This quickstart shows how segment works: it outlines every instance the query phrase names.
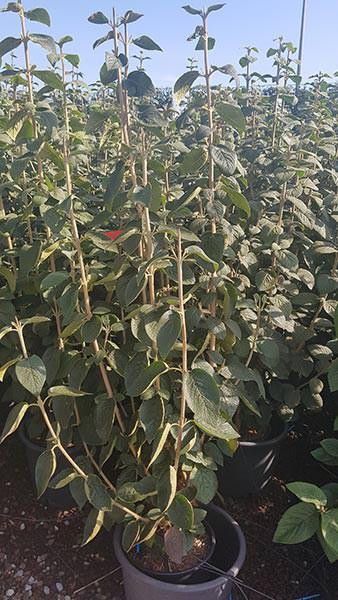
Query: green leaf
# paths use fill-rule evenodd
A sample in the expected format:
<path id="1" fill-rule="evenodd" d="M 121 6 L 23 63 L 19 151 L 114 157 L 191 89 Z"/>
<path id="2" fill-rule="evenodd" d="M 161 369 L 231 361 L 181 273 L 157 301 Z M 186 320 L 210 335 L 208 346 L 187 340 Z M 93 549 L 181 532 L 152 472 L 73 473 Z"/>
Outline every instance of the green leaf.
<path id="1" fill-rule="evenodd" d="M 338 458 L 338 439 L 333 438 L 329 438 L 321 441 L 321 445 L 327 453 L 336 458 Z"/>
<path id="2" fill-rule="evenodd" d="M 212 5 L 207 8 L 206 15 L 208 15 L 212 12 L 214 11 L 218 11 L 222 9 L 226 4 L 224 3 L 220 3 L 222 4 L 218 4 Z"/>
<path id="3" fill-rule="evenodd" d="M 130 373 L 125 372 L 125 383 L 128 396 L 135 397 L 139 396 L 142 394 L 156 381 L 159 376 L 167 372 L 168 368 L 164 362 L 160 361 L 154 361 L 151 365 L 136 372 Z"/>
<path id="4" fill-rule="evenodd" d="M 148 476 L 137 482 L 128 482 L 123 484 L 118 490 L 117 494 L 119 499 L 123 502 L 127 504 L 133 504 L 144 500 L 149 497 L 155 496 L 157 492 L 156 489 L 156 482 L 154 478 L 150 476 Z"/>
<path id="5" fill-rule="evenodd" d="M 11 410 L 8 416 L 3 430 L 1 435 L 0 442 L 1 444 L 5 439 L 5 438 L 14 433 L 19 426 L 26 412 L 30 405 L 24 402 L 22 402 L 15 405 Z"/>
<path id="6" fill-rule="evenodd" d="M 33 355 L 28 358 L 20 361 L 16 364 L 15 371 L 18 380 L 24 388 L 30 392 L 35 397 L 39 396 L 46 380 L 46 368 L 41 358 L 36 355 Z"/>
<path id="7" fill-rule="evenodd" d="M 227 441 L 236 440 L 241 436 L 237 432 L 227 420 L 227 415 L 224 415 L 211 406 L 206 414 L 197 414 L 194 419 L 196 426 L 210 436 Z"/>
<path id="8" fill-rule="evenodd" d="M 292 272 L 297 272 L 297 271 L 299 267 L 299 262 L 297 256 L 291 252 L 287 250 L 281 250 L 278 254 L 278 261 L 281 266 L 288 270 Z"/>
<path id="9" fill-rule="evenodd" d="M 128 24 L 131 23 L 135 22 L 144 16 L 143 14 L 134 12 L 135 11 L 129 10 L 128 10 L 124 16 L 123 18 L 123 22 Z"/>
<path id="10" fill-rule="evenodd" d="M 203 234 L 201 241 L 201 248 L 214 263 L 218 264 L 222 260 L 224 251 L 225 242 L 225 238 L 224 234 L 207 232 L 208 233 Z"/>
<path id="11" fill-rule="evenodd" d="M 17 179 L 26 169 L 32 157 L 28 156 L 29 157 L 21 157 L 17 159 L 14 160 L 11 166 L 10 171 L 11 174 L 14 179 Z"/>
<path id="12" fill-rule="evenodd" d="M 231 374 L 235 379 L 239 379 L 241 381 L 253 381 L 256 383 L 263 398 L 266 396 L 264 384 L 261 376 L 258 370 L 250 369 L 252 368 L 247 367 L 239 362 L 234 362 L 228 366 Z"/>
<path id="13" fill-rule="evenodd" d="M 328 545 L 336 554 L 338 560 L 338 508 L 334 508 L 322 514 L 321 519 L 321 530 L 323 537 L 325 541 Z"/>
<path id="14" fill-rule="evenodd" d="M 226 189 L 227 194 L 233 205 L 242 210 L 246 213 L 249 218 L 251 214 L 251 208 L 249 203 L 246 197 L 240 192 L 235 189 L 228 186 Z"/>
<path id="15" fill-rule="evenodd" d="M 80 63 L 80 56 L 76 54 L 65 54 L 65 58 L 70 64 L 76 68 L 78 68 Z"/>
<path id="16" fill-rule="evenodd" d="M 202 369 L 198 368 L 186 374 L 183 379 L 183 391 L 186 397 L 188 406 L 194 414 L 194 420 L 197 426 L 211 436 L 224 439 L 235 439 L 239 437 L 238 433 L 234 429 L 227 421 L 226 416 L 222 414 L 220 404 L 220 392 L 215 380 L 211 375 Z"/>
<path id="17" fill-rule="evenodd" d="M 146 277 L 139 278 L 138 274 L 133 275 L 135 276 L 130 277 L 125 289 L 125 305 L 128 306 L 136 300 L 146 286 L 147 282 Z"/>
<path id="18" fill-rule="evenodd" d="M 331 392 L 335 392 L 338 391 L 338 358 L 336 358 L 332 363 L 329 368 L 328 373 L 328 379 L 330 390 Z"/>
<path id="19" fill-rule="evenodd" d="M 50 18 L 49 14 L 47 10 L 43 8 L 35 8 L 37 9 L 30 10 L 26 12 L 25 11 L 25 15 L 28 20 L 38 22 L 45 25 L 49 27 L 51 24 Z"/>
<path id="20" fill-rule="evenodd" d="M 38 316 L 39 315 L 25 319 L 22 319 L 20 322 L 23 327 L 30 324 L 40 324 L 44 323 L 49 322 L 52 320 L 48 317 Z"/>
<path id="21" fill-rule="evenodd" d="M 288 484 L 287 487 L 291 492 L 297 496 L 297 498 L 303 502 L 312 504 L 318 509 L 326 506 L 327 502 L 327 498 L 324 492 L 318 487 L 316 485 L 302 482 L 293 482 L 295 483 Z"/>
<path id="22" fill-rule="evenodd" d="M 87 518 L 85 523 L 83 537 L 82 542 L 82 546 L 86 545 L 96 537 L 102 527 L 104 518 L 104 511 L 99 511 L 95 509 L 92 509 L 89 514 Z"/>
<path id="23" fill-rule="evenodd" d="M 113 69 L 109 70 L 107 67 L 106 63 L 104 63 L 101 68 L 100 71 L 100 80 L 103 85 L 108 86 L 112 83 L 116 81 L 118 78 L 118 69 Z"/>
<path id="24" fill-rule="evenodd" d="M 304 542 L 315 534 L 319 527 L 319 513 L 313 504 L 309 504 L 301 502 L 289 508 L 284 514 L 279 522 L 273 539 L 275 543 L 290 544 L 296 544 Z"/>
<path id="25" fill-rule="evenodd" d="M 59 75 L 51 71 L 46 70 L 48 71 L 35 70 L 32 74 L 45 84 L 50 87 L 54 89 L 59 89 L 57 90 L 63 91 L 64 87 L 61 79 Z"/>
<path id="26" fill-rule="evenodd" d="M 10 360 L 0 367 L 0 381 L 3 382 L 5 375 L 8 369 L 19 361 L 22 357 L 21 355 L 11 360 Z"/>
<path id="27" fill-rule="evenodd" d="M 81 332 L 82 337 L 84 342 L 91 343 L 95 341 L 98 337 L 100 333 L 102 328 L 101 319 L 97 316 L 94 315 L 90 320 L 85 322 L 82 327 Z"/>
<path id="28" fill-rule="evenodd" d="M 14 273 L 9 269 L 1 265 L 0 270 L 0 275 L 2 275 L 6 280 L 8 284 L 9 288 L 13 294 L 16 288 L 16 274 Z"/>
<path id="29" fill-rule="evenodd" d="M 65 327 L 61 333 L 61 338 L 65 339 L 71 336 L 78 331 L 81 327 L 87 320 L 86 316 L 80 314 L 75 317 L 75 319 Z"/>
<path id="30" fill-rule="evenodd" d="M 127 90 L 130 97 L 136 97 L 153 96 L 156 90 L 152 81 L 148 75 L 143 71 L 131 71 L 125 81 L 124 79 L 124 86 Z"/>
<path id="31" fill-rule="evenodd" d="M 219 168 L 224 175 L 229 176 L 233 175 L 236 169 L 237 163 L 237 157 L 235 151 L 229 150 L 226 146 L 222 145 L 217 146 L 213 145 L 211 148 L 211 155 L 215 163 Z"/>
<path id="32" fill-rule="evenodd" d="M 181 332 L 181 320 L 180 316 L 176 311 L 172 310 L 167 310 L 162 316 L 158 324 L 157 343 L 160 355 L 165 360 L 172 348 L 176 342 Z"/>
<path id="33" fill-rule="evenodd" d="M 147 468 L 149 469 L 152 464 L 156 461 L 163 449 L 166 442 L 172 426 L 171 423 L 166 423 L 166 424 L 162 432 L 158 435 L 158 439 L 154 442 L 155 449 L 153 453 L 150 461 Z"/>
<path id="34" fill-rule="evenodd" d="M 101 11 L 97 11 L 88 18 L 88 20 L 90 23 L 97 24 L 109 24 L 109 20 Z"/>
<path id="35" fill-rule="evenodd" d="M 335 508 L 338 504 L 338 483 L 333 483 L 333 482 L 325 485 L 321 488 L 324 493 L 325 494 L 327 499 L 327 503 L 326 508 L 328 509 Z"/>
<path id="36" fill-rule="evenodd" d="M 190 478 L 190 482 L 196 489 L 196 499 L 206 505 L 212 501 L 216 494 L 218 487 L 218 481 L 215 472 L 210 469 L 200 466 L 193 469 Z"/>
<path id="37" fill-rule="evenodd" d="M 48 486 L 48 484 L 56 469 L 56 460 L 55 453 L 53 449 L 49 449 L 45 451 L 38 457 L 35 468 L 35 479 L 37 491 L 37 497 L 40 498 L 46 490 Z"/>
<path id="38" fill-rule="evenodd" d="M 106 487 L 98 476 L 93 474 L 89 474 L 85 482 L 85 491 L 89 502 L 99 511 L 107 511 L 111 510 L 112 506 L 112 499 Z"/>
<path id="39" fill-rule="evenodd" d="M 20 12 L 21 8 L 21 4 L 18 2 L 8 2 L 6 6 L 4 8 L 0 9 L 0 12 L 12 12 L 16 13 Z"/>
<path id="40" fill-rule="evenodd" d="M 212 264 L 215 270 L 217 269 L 218 265 L 218 263 L 214 261 L 205 253 L 203 249 L 198 246 L 193 245 L 185 249 L 184 254 L 184 259 L 189 257 L 191 256 L 195 256 L 207 262 Z"/>
<path id="41" fill-rule="evenodd" d="M 133 38 L 133 43 L 137 46 L 143 49 L 150 51 L 162 51 L 161 47 L 156 43 L 149 37 L 145 35 L 142 35 L 141 37 L 134 39 Z"/>
<path id="42" fill-rule="evenodd" d="M 195 48 L 195 51 L 204 51 L 206 44 L 206 40 L 204 36 L 202 34 L 199 39 L 197 44 Z M 207 45 L 207 49 L 210 51 L 211 49 L 212 51 L 215 46 L 216 40 L 212 37 L 208 37 Z"/>
<path id="43" fill-rule="evenodd" d="M 165 127 L 167 123 L 162 114 L 160 110 L 156 109 L 157 108 L 150 104 L 143 104 L 136 107 L 138 120 L 143 124 L 150 127 Z"/>
<path id="44" fill-rule="evenodd" d="M 138 521 L 130 521 L 124 528 L 122 538 L 122 547 L 125 552 L 128 553 L 138 541 L 140 532 L 140 525 Z"/>
<path id="45" fill-rule="evenodd" d="M 49 160 L 54 163 L 56 167 L 62 171 L 64 170 L 64 161 L 62 155 L 58 152 L 49 144 L 45 143 L 40 154 L 40 158 L 45 158 Z M 48 70 L 46 73 L 50 73 Z M 46 217 L 46 212 L 45 214 L 45 219 Z"/>
<path id="46" fill-rule="evenodd" d="M 69 468 L 65 469 L 64 469 L 55 475 L 50 481 L 48 487 L 52 489 L 60 489 L 67 486 L 69 484 L 74 480 L 79 477 L 78 473 Z"/>
<path id="47" fill-rule="evenodd" d="M 85 491 L 84 480 L 82 477 L 78 477 L 70 482 L 69 487 L 71 494 L 74 499 L 80 510 L 84 507 L 87 501 L 87 497 Z"/>
<path id="48" fill-rule="evenodd" d="M 169 466 L 169 467 L 161 476 L 157 483 L 157 490 L 158 496 L 157 500 L 159 508 L 162 512 L 166 512 L 171 505 L 174 499 L 176 494 L 177 484 L 177 472 L 173 466 Z"/>
<path id="49" fill-rule="evenodd" d="M 57 271 L 51 273 L 44 278 L 41 282 L 40 287 L 41 291 L 43 292 L 49 289 L 54 288 L 65 282 L 69 277 L 68 273 L 66 273 L 61 271 Z"/>
<path id="50" fill-rule="evenodd" d="M 183 382 L 183 388 L 185 393 L 188 406 L 197 418 L 201 415 L 207 414 L 210 406 L 211 405 L 218 407 L 220 402 L 220 392 L 215 380 L 211 375 L 202 369 L 198 368 L 184 375 Z"/>
<path id="51" fill-rule="evenodd" d="M 246 126 L 246 120 L 241 108 L 232 104 L 225 103 L 221 103 L 216 105 L 216 111 L 223 120 L 224 120 L 225 124 L 230 126 L 237 130 L 240 133 L 244 133 Z"/>
<path id="52" fill-rule="evenodd" d="M 106 191 L 104 195 L 104 207 L 112 211 L 113 207 L 113 202 L 121 188 L 123 182 L 125 171 L 125 161 L 119 160 L 116 164 L 115 168 L 109 178 L 107 187 Z"/>
<path id="53" fill-rule="evenodd" d="M 66 36 L 61 37 L 58 43 L 58 44 L 61 48 L 64 44 L 69 43 L 73 41 L 73 39 L 70 35 L 66 35 Z"/>
<path id="54" fill-rule="evenodd" d="M 139 409 L 139 416 L 141 424 L 145 432 L 146 439 L 150 444 L 154 440 L 159 430 L 161 430 L 163 425 L 164 412 L 164 408 L 162 400 L 158 396 L 154 396 L 154 397 L 144 400 L 141 405 Z"/>
<path id="55" fill-rule="evenodd" d="M 20 45 L 22 41 L 20 38 L 8 37 L 7 37 L 0 42 L 0 59 L 6 54 L 12 51 Z"/>
<path id="56" fill-rule="evenodd" d="M 199 15 L 201 16 L 203 14 L 202 10 L 196 9 L 190 6 L 190 5 L 186 5 L 182 7 L 185 11 L 192 15 Z"/>
<path id="57" fill-rule="evenodd" d="M 91 134 L 93 133 L 107 122 L 111 115 L 111 111 L 105 111 L 95 108 L 90 111 L 89 116 L 86 126 L 86 132 Z"/>
<path id="58" fill-rule="evenodd" d="M 51 397 L 63 396 L 70 397 L 81 397 L 87 395 L 92 395 L 88 392 L 81 391 L 79 390 L 75 390 L 69 387 L 62 385 L 58 386 L 56 386 L 49 388 L 48 392 L 48 396 Z"/>
<path id="59" fill-rule="evenodd" d="M 50 36 L 43 34 L 29 34 L 29 38 L 32 42 L 37 44 L 39 45 L 49 52 L 50 54 L 55 55 L 57 54 L 56 49 L 55 43 L 54 39 Z M 36 75 L 36 71 L 34 74 Z"/>
<path id="60" fill-rule="evenodd" d="M 167 511 L 167 515 L 171 523 L 181 530 L 185 531 L 189 531 L 193 527 L 194 521 L 194 512 L 193 507 L 189 500 L 182 494 L 178 493 L 175 497 L 168 510 Z"/>
<path id="61" fill-rule="evenodd" d="M 27 275 L 37 267 L 41 253 L 41 248 L 42 246 L 40 241 L 35 241 L 31 246 L 25 245 L 20 248 L 19 257 L 20 271 L 20 275 L 26 279 Z"/>
<path id="62" fill-rule="evenodd" d="M 180 172 L 184 175 L 199 172 L 207 162 L 208 155 L 206 150 L 202 147 L 197 147 L 190 151 L 189 153 L 185 154 L 182 162 L 180 165 Z"/>
<path id="63" fill-rule="evenodd" d="M 335 563 L 338 559 L 338 553 L 333 551 L 333 549 L 328 545 L 324 539 L 321 531 L 320 531 L 318 532 L 317 533 L 318 539 L 323 550 L 324 551 L 327 558 L 331 564 Z"/>
<path id="64" fill-rule="evenodd" d="M 176 82 L 174 86 L 174 94 L 176 102 L 180 102 L 183 99 L 199 76 L 200 75 L 198 71 L 188 71 L 181 76 Z"/>

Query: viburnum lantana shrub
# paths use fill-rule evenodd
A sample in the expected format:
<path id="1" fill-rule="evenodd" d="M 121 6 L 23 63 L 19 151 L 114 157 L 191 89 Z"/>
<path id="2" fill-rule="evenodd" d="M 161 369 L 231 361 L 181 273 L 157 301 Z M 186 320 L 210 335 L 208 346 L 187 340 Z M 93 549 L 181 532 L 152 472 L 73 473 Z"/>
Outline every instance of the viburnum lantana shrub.
<path id="1" fill-rule="evenodd" d="M 2 56 L 23 48 L 24 66 L 5 64 L 2 73 L 6 88 L 1 100 L 1 293 L 0 302 L 1 374 L 15 403 L 2 434 L 2 441 L 22 424 L 33 439 L 44 441 L 36 472 L 38 493 L 68 485 L 79 507 L 90 506 L 83 541 L 87 544 L 102 528 L 124 521 L 123 549 L 128 550 L 138 543 L 160 540 L 170 557 L 183 555 L 203 530 L 204 508 L 217 493 L 216 471 L 223 463 L 223 455 L 234 452 L 242 435 L 252 428 L 264 437 L 274 412 L 289 420 L 304 407 L 317 410 L 322 404 L 322 376 L 328 372 L 337 349 L 330 342 L 331 317 L 337 306 L 337 209 L 335 93 L 319 79 L 297 99 L 293 91 L 293 46 L 282 41 L 274 54 L 274 93 L 269 95 L 256 82 L 269 79 L 247 69 L 244 89 L 233 65 L 214 66 L 211 59 L 216 40 L 209 35 L 209 21 L 224 5 L 214 5 L 203 11 L 186 6 L 185 10 L 200 19 L 191 37 L 200 60 L 179 77 L 174 87 L 174 104 L 162 100 L 145 70 L 147 53 L 162 50 L 149 36 L 133 37 L 131 26 L 143 16 L 130 10 L 121 16 L 97 12 L 88 19 L 106 31 L 93 47 L 109 44 L 98 82 L 88 90 L 81 81 L 79 55 L 66 52 L 72 40 L 68 35 L 56 42 L 50 35 L 26 33 L 28 21 L 51 25 L 46 9 L 25 10 L 21 3 L 11 3 L 3 10 L 17 13 L 19 37 L 7 38 L 0 43 Z M 45 47 L 50 67 L 42 71 L 30 63 L 31 43 Z M 63 471 L 56 469 L 60 452 L 70 465 Z M 249 49 L 240 66 L 249 67 L 254 49 Z M 227 87 L 213 85 L 215 75 L 222 76 Z M 134 64 L 133 45 L 142 50 Z"/>

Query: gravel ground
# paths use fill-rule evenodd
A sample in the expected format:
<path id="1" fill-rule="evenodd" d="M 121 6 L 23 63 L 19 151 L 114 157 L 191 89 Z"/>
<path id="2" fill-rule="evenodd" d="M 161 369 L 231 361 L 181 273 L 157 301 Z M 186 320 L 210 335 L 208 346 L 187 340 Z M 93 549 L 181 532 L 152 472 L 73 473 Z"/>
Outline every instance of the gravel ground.
<path id="1" fill-rule="evenodd" d="M 21 600 L 31 598 L 35 600 L 75 600 L 79 599 L 94 600 L 124 600 L 120 571 L 113 554 L 111 534 L 103 533 L 91 544 L 85 547 L 80 547 L 83 522 L 83 516 L 77 510 L 62 512 L 52 508 L 47 508 L 35 499 L 21 443 L 16 438 L 11 438 L 0 448 L 0 479 L 2 483 L 0 491 L 0 597 L 4 600 L 11 598 Z"/>
<path id="2" fill-rule="evenodd" d="M 63 512 L 43 506 L 35 498 L 21 443 L 13 436 L 0 447 L 0 574 L 0 599 L 25 600 L 31 598 L 35 600 L 124 600 L 121 572 L 113 553 L 111 533 L 102 532 L 89 546 L 81 547 L 83 515 L 76 510 Z M 260 498 L 251 498 L 235 502 L 230 500 L 226 501 L 226 508 L 239 522 L 246 536 L 248 550 L 246 562 L 240 576 L 243 582 L 258 592 L 244 588 L 245 594 L 238 592 L 234 594 L 234 599 L 262 600 L 261 592 L 274 600 L 295 600 L 303 596 L 320 593 L 318 600 L 338 600 L 338 568 L 329 567 L 317 542 L 289 547 L 272 544 L 272 537 L 276 522 L 292 500 L 283 482 L 315 476 L 318 485 L 328 481 L 328 476 L 309 456 L 309 448 L 316 446 L 325 432 L 314 422 L 316 427 L 304 427 L 302 431 L 292 434 L 287 441 L 274 479 L 268 492 Z"/>

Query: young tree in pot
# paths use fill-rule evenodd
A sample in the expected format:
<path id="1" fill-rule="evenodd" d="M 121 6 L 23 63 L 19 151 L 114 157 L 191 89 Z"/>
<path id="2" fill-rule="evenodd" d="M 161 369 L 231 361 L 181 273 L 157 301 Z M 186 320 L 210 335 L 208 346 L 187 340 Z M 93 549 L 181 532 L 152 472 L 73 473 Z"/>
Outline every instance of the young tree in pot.
<path id="1" fill-rule="evenodd" d="M 131 204 L 123 224 L 126 232 L 113 241 L 103 234 L 80 234 L 78 229 L 81 213 L 76 199 L 77 179 L 72 174 L 76 152 L 73 147 L 66 88 L 63 40 L 59 42 L 62 78 L 48 76 L 48 82 L 60 92 L 64 126 L 62 140 L 55 139 L 58 156 L 49 148 L 48 159 L 54 157 L 66 195 L 60 203 L 54 203 L 43 215 L 61 217 L 66 244 L 57 244 L 56 270 L 42 279 L 40 290 L 49 310 L 52 304 L 58 317 L 68 322 L 55 325 L 53 340 L 59 339 L 63 368 L 51 378 L 52 387 L 47 381 L 46 356 L 41 358 L 30 344 L 21 318 L 12 317 L 4 335 L 15 335 L 22 356 L 17 357 L 15 376 L 30 396 L 11 411 L 2 435 L 2 441 L 16 430 L 28 410 L 38 409 L 47 430 L 47 448 L 38 461 L 36 468 L 40 493 L 50 484 L 55 487 L 69 485 L 80 506 L 88 501 L 92 508 L 85 524 L 84 544 L 93 539 L 103 524 L 107 527 L 122 519 L 124 523 L 122 542 L 126 552 L 138 544 L 160 544 L 164 565 L 170 563 L 171 571 L 179 557 L 187 555 L 185 567 L 197 567 L 206 560 L 213 538 L 202 524 L 206 514 L 199 502 L 208 503 L 217 491 L 216 462 L 219 452 L 214 444 L 204 445 L 205 432 L 226 440 L 238 437 L 226 418 L 215 378 L 207 365 L 197 363 L 202 348 L 191 343 L 187 326 L 187 302 L 192 320 L 200 300 L 194 291 L 207 289 L 210 273 L 204 266 L 218 267 L 218 262 L 198 246 L 200 238 L 184 228 L 179 210 L 199 195 L 200 189 L 187 190 L 177 187 L 174 198 L 165 186 L 167 206 L 153 204 L 157 188 L 148 182 L 149 166 L 159 140 L 166 144 L 162 119 L 155 132 L 146 130 L 149 115 L 158 121 L 160 115 L 143 105 L 141 124 L 130 123 L 125 91 L 133 98 L 145 98 L 153 86 L 144 88 L 144 75 L 126 76 L 130 84 L 122 86 L 122 63 L 117 64 L 123 141 L 133 134 L 141 151 L 139 163 L 126 145 L 109 180 L 104 200 L 107 213 L 102 216 L 101 224 L 110 219 L 118 192 Z M 73 457 L 53 405 L 55 395 L 70 399 L 71 428 L 78 433 L 86 456 Z M 244 541 L 237 525 L 221 512 L 231 549 L 227 563 L 217 566 L 236 575 L 244 559 Z M 115 445 L 120 457 L 121 474 L 116 481 L 110 481 L 102 467 Z M 85 384 L 89 370 L 100 373 L 105 392 L 100 394 Z M 86 438 L 89 426 L 101 439 L 101 455 L 98 461 Z M 200 591 L 200 595 L 208 590 L 211 596 L 231 585 L 219 576 Z M 56 452 L 68 460 L 69 468 L 56 475 Z M 95 398 L 89 415 L 81 411 L 86 395 L 95 391 Z M 104 302 L 89 292 L 107 285 L 110 293 Z M 99 310 L 103 305 L 110 320 L 107 324 Z M 115 256 L 112 267 L 113 277 L 109 274 L 111 251 Z M 61 289 L 47 284 L 60 278 Z M 131 180 L 124 183 L 124 164 Z M 188 586 L 180 592 L 192 595 Z M 99 20 L 106 19 L 100 12 Z"/>

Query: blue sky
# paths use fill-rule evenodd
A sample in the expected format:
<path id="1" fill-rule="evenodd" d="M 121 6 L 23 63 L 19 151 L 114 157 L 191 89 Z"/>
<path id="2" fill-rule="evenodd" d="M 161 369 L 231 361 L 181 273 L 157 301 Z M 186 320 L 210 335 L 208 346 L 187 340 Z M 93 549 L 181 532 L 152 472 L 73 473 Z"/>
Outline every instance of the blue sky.
<path id="1" fill-rule="evenodd" d="M 245 45 L 254 45 L 260 49 L 259 59 L 255 65 L 255 70 L 269 73 L 271 62 L 265 56 L 266 51 L 273 43 L 273 39 L 281 35 L 296 45 L 298 41 L 301 6 L 301 0 L 228 0 L 222 11 L 212 13 L 210 20 L 210 34 L 218 39 L 211 58 L 212 64 L 221 65 L 231 63 L 241 70 L 237 62 Z M 145 14 L 144 18 L 131 26 L 135 37 L 145 34 L 151 37 L 163 48 L 164 52 L 153 52 L 151 61 L 147 61 L 147 69 L 157 86 L 171 85 L 185 70 L 187 56 L 194 56 L 193 44 L 185 40 L 199 22 L 198 18 L 189 15 L 181 9 L 183 0 L 130 0 L 116 0 L 115 5 L 120 15 L 130 9 Z M 52 20 L 51 34 L 57 39 L 63 35 L 70 34 L 75 41 L 67 46 L 68 52 L 81 54 L 81 67 L 87 82 L 95 81 L 104 58 L 105 49 L 110 50 L 110 42 L 93 51 L 92 43 L 107 32 L 106 26 L 89 24 L 87 20 L 88 16 L 99 9 L 110 16 L 113 0 L 26 0 L 25 8 L 45 7 L 49 12 Z M 303 73 L 306 77 L 321 70 L 332 73 L 338 70 L 338 39 L 337 35 L 338 11 L 338 0 L 308 0 L 307 26 L 305 40 Z M 19 30 L 17 15 L 3 12 L 0 16 L 0 38 L 17 35 Z M 32 53 L 34 61 L 42 68 L 46 65 L 42 52 L 37 48 Z M 35 23 L 29 23 L 29 31 L 48 33 L 48 28 Z M 199 0 L 193 0 L 192 5 L 200 9 L 205 2 Z M 201 53 L 195 53 L 196 57 L 201 58 Z"/>

